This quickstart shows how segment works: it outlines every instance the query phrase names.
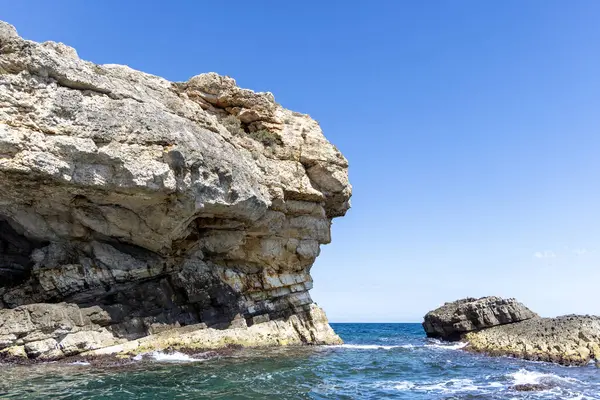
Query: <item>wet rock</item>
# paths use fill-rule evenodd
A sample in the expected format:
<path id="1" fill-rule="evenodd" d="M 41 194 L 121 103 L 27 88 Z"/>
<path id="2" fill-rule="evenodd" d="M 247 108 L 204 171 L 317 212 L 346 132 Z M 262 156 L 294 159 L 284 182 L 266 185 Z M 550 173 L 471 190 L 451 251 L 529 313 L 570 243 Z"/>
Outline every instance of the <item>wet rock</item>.
<path id="1" fill-rule="evenodd" d="M 220 356 L 220 353 L 219 353 L 215 351 L 208 351 L 204 352 L 198 353 L 193 353 L 191 356 L 192 358 L 200 360 L 206 360 L 216 358 Z"/>
<path id="2" fill-rule="evenodd" d="M 588 365 L 591 360 L 600 359 L 600 317 L 570 315 L 553 318 L 538 318 L 507 325 L 497 326 L 477 332 L 468 333 L 464 338 L 470 342 L 466 350 L 488 354 L 509 356 L 531 360 L 552 362 L 565 365 Z"/>
<path id="3" fill-rule="evenodd" d="M 480 299 L 469 298 L 448 303 L 426 315 L 423 326 L 428 336 L 449 340 L 465 340 L 467 344 L 463 350 L 487 354 L 491 356 L 508 356 L 530 360 L 551 362 L 566 365 L 587 365 L 594 360 L 597 366 L 600 358 L 600 317 L 592 316 L 569 315 L 552 318 L 541 318 L 520 303 L 513 299 L 503 299 L 496 297 L 485 297 Z M 533 390 L 523 386 L 522 390 Z"/>
<path id="4" fill-rule="evenodd" d="M 299 345 L 308 344 L 338 344 L 342 343 L 329 325 L 324 313 L 317 305 L 311 304 L 307 311 L 299 312 L 284 320 L 275 320 L 253 325 L 249 327 L 240 327 L 224 329 L 207 328 L 203 327 L 199 328 L 193 325 L 174 329 L 121 344 L 87 352 L 81 354 L 92 357 L 107 355 L 114 355 L 133 356 L 156 350 L 165 351 L 179 351 L 189 354 L 193 354 L 204 351 L 234 347 L 257 347 Z"/>
<path id="5" fill-rule="evenodd" d="M 554 385 L 542 384 L 537 384 L 532 383 L 528 384 L 521 384 L 515 385 L 510 387 L 511 390 L 526 392 L 535 391 L 542 391 L 551 389 Z"/>

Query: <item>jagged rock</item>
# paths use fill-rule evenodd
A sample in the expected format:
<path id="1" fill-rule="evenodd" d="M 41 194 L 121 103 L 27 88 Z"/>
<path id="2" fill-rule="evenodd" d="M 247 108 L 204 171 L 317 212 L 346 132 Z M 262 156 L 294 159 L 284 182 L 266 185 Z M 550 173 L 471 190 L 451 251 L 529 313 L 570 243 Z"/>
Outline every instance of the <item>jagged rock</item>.
<path id="1" fill-rule="evenodd" d="M 97 340 L 136 340 L 149 334 L 192 325 L 214 327 L 232 326 L 252 333 L 253 325 L 303 327 L 312 334 L 296 333 L 299 342 L 340 342 L 324 321 L 310 316 L 316 312 L 308 291 L 313 287 L 309 272 L 322 244 L 329 243 L 331 219 L 346 214 L 351 194 L 345 157 L 325 139 L 317 123 L 308 116 L 287 110 L 275 102 L 273 95 L 239 88 L 233 79 L 212 73 L 199 75 L 186 82 L 175 83 L 119 65 L 99 65 L 79 59 L 76 50 L 58 42 L 37 43 L 22 39 L 11 25 L 0 22 L 0 229 L 0 308 L 4 308 L 5 318 L 15 318 L 22 306 L 67 302 L 84 310 L 97 305 L 102 311 L 102 321 L 92 322 L 111 334 L 103 338 L 70 331 L 65 338 L 53 334 L 22 345 L 18 339 L 4 339 L 4 348 L 23 346 L 29 356 L 51 358 L 95 348 Z M 234 118 L 239 129 L 230 132 L 225 121 Z"/>
<path id="2" fill-rule="evenodd" d="M 485 353 L 491 355 L 498 355 L 509 356 L 537 361 L 545 361 L 568 365 L 587 365 L 591 360 L 600 359 L 600 317 L 569 315 L 553 318 L 537 318 L 511 324 L 492 327 L 481 331 L 468 333 L 465 338 L 469 343 L 466 349 L 470 351 Z"/>
<path id="3" fill-rule="evenodd" d="M 479 299 L 468 298 L 449 303 L 427 314 L 423 326 L 428 336 L 449 340 L 463 339 L 469 343 L 463 350 L 495 356 L 510 356 L 529 360 L 551 362 L 567 365 L 587 365 L 591 360 L 600 360 L 600 317 L 571 315 L 552 318 L 541 318 L 520 303 L 513 299 L 503 299 L 496 297 L 486 297 Z M 514 390 L 538 390 L 537 385 L 517 387 Z"/>
<path id="4" fill-rule="evenodd" d="M 71 304 L 61 303 L 57 304 L 34 304 L 22 306 L 12 309 L 0 309 L 0 351 L 13 357 L 26 356 L 30 358 L 55 359 L 116 344 L 120 342 L 116 337 L 103 326 L 110 321 L 108 314 L 99 307 L 81 308 Z"/>
<path id="5" fill-rule="evenodd" d="M 478 299 L 472 298 L 463 299 L 448 303 L 426 314 L 424 318 L 423 327 L 428 337 L 439 338 L 446 340 L 457 340 L 465 333 L 504 324 L 508 324 L 533 318 L 539 317 L 522 304 L 513 299 L 504 299 L 492 296 Z"/>

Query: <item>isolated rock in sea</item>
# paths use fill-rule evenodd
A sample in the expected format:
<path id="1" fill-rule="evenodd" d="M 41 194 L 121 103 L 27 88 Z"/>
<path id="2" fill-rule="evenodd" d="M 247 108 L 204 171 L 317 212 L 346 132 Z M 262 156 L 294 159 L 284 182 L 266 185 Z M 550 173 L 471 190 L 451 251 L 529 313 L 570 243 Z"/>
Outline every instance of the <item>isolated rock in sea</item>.
<path id="1" fill-rule="evenodd" d="M 221 344 L 340 343 L 322 312 L 314 305 L 308 292 L 312 287 L 311 268 L 322 244 L 330 243 L 331 219 L 346 214 L 351 194 L 346 159 L 324 137 L 316 121 L 305 115 L 287 110 L 275 102 L 273 95 L 239 88 L 233 79 L 212 73 L 198 75 L 185 82 L 175 83 L 119 65 L 99 65 L 79 59 L 75 50 L 61 43 L 22 40 L 12 26 L 0 21 L 0 282 L 0 350 L 29 357 L 54 358 L 138 339 L 174 329 L 187 331 L 184 342 L 199 347 L 206 332 L 231 328 Z M 195 328 L 203 333 L 189 336 Z"/>
<path id="2" fill-rule="evenodd" d="M 497 326 L 477 332 L 468 333 L 464 338 L 470 343 L 466 350 L 485 353 L 489 355 L 498 355 L 509 356 L 531 360 L 552 362 L 567 365 L 587 365 L 591 360 L 600 359 L 600 317 L 569 315 L 553 318 L 540 318 L 532 319 L 513 324 Z"/>
<path id="3" fill-rule="evenodd" d="M 463 299 L 448 303 L 426 314 L 424 318 L 423 327 L 428 337 L 450 340 L 458 340 L 465 333 L 504 324 L 508 324 L 538 317 L 539 316 L 514 299 L 503 299 L 499 297 L 490 296 L 478 299 L 472 298 Z"/>
<path id="4" fill-rule="evenodd" d="M 428 336 L 449 340 L 465 340 L 468 344 L 463 350 L 495 356 L 510 356 L 529 360 L 553 362 L 565 365 L 586 365 L 594 360 L 600 360 L 600 317 L 571 315 L 552 318 L 541 318 L 520 303 L 513 299 L 503 299 L 496 297 L 486 297 L 479 299 L 468 298 L 449 303 L 427 314 L 423 326 Z M 514 390 L 538 390 L 537 385 L 531 386 L 514 387 Z"/>

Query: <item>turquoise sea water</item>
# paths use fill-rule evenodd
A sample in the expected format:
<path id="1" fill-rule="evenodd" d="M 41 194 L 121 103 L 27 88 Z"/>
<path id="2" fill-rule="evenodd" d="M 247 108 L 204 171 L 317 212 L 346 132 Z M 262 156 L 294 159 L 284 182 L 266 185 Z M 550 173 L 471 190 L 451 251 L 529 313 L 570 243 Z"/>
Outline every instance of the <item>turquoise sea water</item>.
<path id="1" fill-rule="evenodd" d="M 529 362 L 506 358 L 493 358 L 465 353 L 456 345 L 449 345 L 426 339 L 420 324 L 331 324 L 345 341 L 346 345 L 235 351 L 232 355 L 196 361 L 182 354 L 150 354 L 142 360 L 123 365 L 99 366 L 81 364 L 71 365 L 56 363 L 28 366 L 0 365 L 0 398 L 15 399 L 600 399 L 600 370 L 591 365 L 587 367 L 563 367 L 545 363 Z M 526 383 L 543 384 L 548 389 L 535 392 L 519 392 L 510 387 Z"/>

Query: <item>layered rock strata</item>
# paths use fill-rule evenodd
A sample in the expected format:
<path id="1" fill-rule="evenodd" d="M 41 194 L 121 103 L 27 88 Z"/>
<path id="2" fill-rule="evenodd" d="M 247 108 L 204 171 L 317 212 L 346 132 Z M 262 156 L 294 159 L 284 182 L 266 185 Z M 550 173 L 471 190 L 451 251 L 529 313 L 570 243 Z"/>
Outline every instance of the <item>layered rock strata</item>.
<path id="1" fill-rule="evenodd" d="M 346 214 L 351 194 L 345 157 L 324 137 L 317 123 L 308 116 L 282 108 L 272 95 L 239 88 L 233 79 L 212 73 L 199 75 L 179 84 L 120 65 L 99 65 L 81 60 L 75 50 L 59 42 L 37 43 L 20 38 L 13 26 L 0 22 L 0 327 L 0 348 L 32 357 L 53 358 L 122 343 L 169 330 L 192 326 L 206 332 L 228 328 L 258 330 L 254 325 L 270 326 L 281 343 L 338 343 L 340 339 L 330 329 L 323 313 L 315 308 L 308 291 L 312 288 L 311 269 L 322 245 L 330 242 L 331 219 Z M 70 346 L 72 335 L 90 338 Z M 27 316 L 29 323 L 11 323 Z"/>
<path id="2" fill-rule="evenodd" d="M 510 356 L 529 360 L 553 362 L 565 365 L 586 365 L 593 360 L 600 360 L 600 317 L 571 315 L 554 318 L 538 318 L 507 325 L 498 326 L 476 332 L 472 332 L 465 335 L 465 340 L 469 341 L 468 350 L 493 355 Z"/>
<path id="3" fill-rule="evenodd" d="M 465 333 L 495 326 L 517 322 L 537 317 L 539 316 L 514 299 L 503 299 L 499 297 L 491 296 L 478 299 L 472 298 L 463 299 L 448 303 L 426 314 L 424 318 L 423 327 L 428 337 L 439 338 L 446 340 L 458 340 Z"/>
<path id="4" fill-rule="evenodd" d="M 463 350 L 495 356 L 508 356 L 536 361 L 545 361 L 568 365 L 585 365 L 594 360 L 600 365 L 600 317 L 571 315 L 552 318 L 542 318 L 514 299 L 503 299 L 496 297 L 486 297 L 479 299 L 468 298 L 450 303 L 428 313 L 424 319 L 423 326 L 428 336 L 448 340 L 464 340 L 469 343 Z"/>

